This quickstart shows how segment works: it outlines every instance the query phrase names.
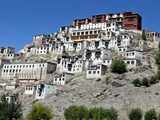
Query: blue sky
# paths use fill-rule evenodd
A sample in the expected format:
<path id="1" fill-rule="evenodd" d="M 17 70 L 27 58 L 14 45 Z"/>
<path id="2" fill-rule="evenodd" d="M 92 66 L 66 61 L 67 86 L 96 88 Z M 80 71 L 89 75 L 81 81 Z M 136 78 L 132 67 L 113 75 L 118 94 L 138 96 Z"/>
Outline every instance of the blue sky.
<path id="1" fill-rule="evenodd" d="M 18 49 L 22 48 L 26 44 L 32 42 L 32 36 L 36 34 L 43 33 L 48 33 L 57 31 L 60 26 L 67 25 L 71 23 L 73 19 L 87 17 L 95 14 L 102 13 L 118 12 L 131 11 L 137 12 L 141 14 L 143 18 L 143 27 L 155 31 L 160 31 L 160 0 L 0 0 L 0 46 L 12 46 Z"/>

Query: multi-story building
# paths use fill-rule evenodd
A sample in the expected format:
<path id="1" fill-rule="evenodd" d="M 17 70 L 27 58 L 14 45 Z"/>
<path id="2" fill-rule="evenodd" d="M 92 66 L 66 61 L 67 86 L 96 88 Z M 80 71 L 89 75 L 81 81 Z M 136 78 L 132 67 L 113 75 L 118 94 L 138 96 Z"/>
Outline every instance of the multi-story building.
<path id="1" fill-rule="evenodd" d="M 102 64 L 97 64 L 99 65 L 89 65 L 86 71 L 86 78 L 88 79 L 92 79 L 101 78 L 102 76 L 103 74 L 104 76 L 107 69 L 107 66 L 106 66 Z"/>
<path id="2" fill-rule="evenodd" d="M 82 56 L 62 56 L 62 58 L 58 58 L 58 61 L 57 68 L 60 72 L 73 73 L 73 74 L 76 73 L 81 73 L 83 71 L 83 67 L 84 63 L 83 65 L 83 60 Z"/>
<path id="3" fill-rule="evenodd" d="M 122 15 L 124 15 L 123 22 L 123 28 L 127 29 L 131 30 L 129 29 L 134 30 L 141 30 L 142 28 L 142 24 L 141 26 L 142 22 L 142 19 L 140 15 L 136 13 L 130 12 L 126 12 Z"/>
<path id="4" fill-rule="evenodd" d="M 96 24 L 100 23 L 101 24 L 100 27 L 102 24 L 102 28 L 107 26 L 105 26 L 105 23 L 111 22 L 109 21 L 114 22 L 118 23 L 117 24 L 125 29 L 141 30 L 141 25 L 142 27 L 141 23 L 142 19 L 141 21 L 141 16 L 139 14 L 132 12 L 123 12 L 125 13 L 107 14 L 102 14 L 93 16 L 90 18 L 81 19 L 77 19 L 73 21 L 73 26 L 77 28 L 81 28 L 83 24 L 84 25 L 92 24 Z"/>
<path id="5" fill-rule="evenodd" d="M 40 80 L 45 81 L 47 78 L 47 74 L 50 74 L 54 72 L 55 70 L 56 72 L 56 64 L 54 63 L 18 63 L 14 64 L 4 64 L 1 71 L 1 79 L 6 80 L 11 80 L 15 79 L 20 80 Z"/>
<path id="6" fill-rule="evenodd" d="M 16 54 L 15 53 L 15 48 L 11 47 L 5 48 L 6 47 L 1 47 L 0 50 L 0 56 L 4 57 L 2 58 L 10 59 L 10 60 L 14 58 Z"/>

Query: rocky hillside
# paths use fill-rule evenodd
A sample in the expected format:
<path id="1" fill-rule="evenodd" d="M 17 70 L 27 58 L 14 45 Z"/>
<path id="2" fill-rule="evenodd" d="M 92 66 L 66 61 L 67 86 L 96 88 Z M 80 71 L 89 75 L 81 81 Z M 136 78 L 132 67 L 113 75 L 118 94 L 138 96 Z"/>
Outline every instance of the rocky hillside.
<path id="1" fill-rule="evenodd" d="M 84 73 L 80 74 L 74 76 L 74 79 L 70 80 L 65 86 L 63 86 L 61 91 L 60 91 L 56 94 L 51 94 L 48 96 L 43 100 L 41 102 L 51 107 L 55 113 L 57 115 L 56 116 L 55 120 L 62 120 L 63 118 L 63 113 L 65 109 L 71 105 L 84 105 L 90 107 L 96 106 L 100 106 L 108 108 L 113 107 L 117 109 L 119 113 L 120 120 L 128 120 L 127 117 L 128 112 L 133 108 L 140 108 L 145 111 L 151 108 L 155 108 L 159 111 L 160 100 L 159 102 L 160 96 L 160 90 L 159 83 L 153 85 L 149 87 L 135 87 L 132 83 L 133 80 L 138 79 L 142 80 L 144 78 L 151 79 L 152 76 L 154 76 L 154 72 L 152 69 L 145 67 L 147 68 L 137 68 L 137 70 L 120 75 L 116 74 L 106 73 L 107 74 L 101 78 L 103 79 L 97 79 L 87 80 Z M 32 100 L 33 100 L 31 96 L 30 98 L 24 98 L 24 110 L 26 114 L 31 107 Z"/>

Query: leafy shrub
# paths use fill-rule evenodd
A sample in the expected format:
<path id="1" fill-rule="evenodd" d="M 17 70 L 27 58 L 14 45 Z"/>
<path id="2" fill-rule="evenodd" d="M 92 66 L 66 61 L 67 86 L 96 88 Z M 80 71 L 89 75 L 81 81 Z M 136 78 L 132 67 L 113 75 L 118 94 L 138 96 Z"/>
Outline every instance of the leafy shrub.
<path id="1" fill-rule="evenodd" d="M 97 107 L 88 109 L 86 107 L 82 106 L 71 106 L 65 110 L 64 115 L 66 120 L 117 120 L 118 116 L 118 114 L 116 110 L 112 108 L 113 109 L 108 109 L 100 108 L 102 107 L 96 108 Z"/>
<path id="2" fill-rule="evenodd" d="M 11 99 L 10 103 L 8 100 L 7 102 L 6 95 L 1 96 L 0 105 L 0 120 L 15 120 L 22 119 L 23 114 L 22 111 L 22 107 L 20 101 L 18 99 L 18 94 L 14 95 L 11 97 L 15 99 Z"/>
<path id="3" fill-rule="evenodd" d="M 160 120 L 160 114 L 158 114 L 157 119 L 158 120 Z"/>
<path id="4" fill-rule="evenodd" d="M 86 107 L 82 106 L 71 106 L 65 110 L 64 115 L 66 120 L 87 120 L 88 118 L 88 114 L 89 116 L 88 111 L 88 109 Z"/>
<path id="5" fill-rule="evenodd" d="M 157 120 L 157 114 L 155 110 L 156 109 L 152 109 L 150 110 L 145 113 L 144 120 Z"/>
<path id="6" fill-rule="evenodd" d="M 111 67 L 112 72 L 115 73 L 121 74 L 126 72 L 127 70 L 126 65 L 123 60 L 113 60 Z"/>
<path id="7" fill-rule="evenodd" d="M 101 108 L 91 108 L 89 111 L 89 119 L 94 120 L 117 120 L 118 119 L 118 115 L 117 111 L 113 108 L 109 109 L 105 109 L 100 107 Z"/>
<path id="8" fill-rule="evenodd" d="M 156 80 L 159 81 L 160 79 L 160 71 L 159 69 L 156 75 Z"/>
<path id="9" fill-rule="evenodd" d="M 39 103 L 34 103 L 36 104 L 33 104 L 31 112 L 28 114 L 27 119 L 28 120 L 50 120 L 54 117 L 53 116 L 51 109 L 47 108 L 49 107 L 43 106 L 43 105 Z"/>
<path id="10" fill-rule="evenodd" d="M 150 87 L 151 83 L 149 82 L 151 81 L 146 78 L 143 78 L 142 83 L 142 85 L 146 87 Z"/>
<path id="11" fill-rule="evenodd" d="M 157 75 L 153 76 L 152 75 L 150 82 L 150 84 L 155 84 L 159 82 L 158 77 Z"/>
<path id="12" fill-rule="evenodd" d="M 143 114 L 141 110 L 142 109 L 137 108 L 136 109 L 132 109 L 130 113 L 129 114 L 129 120 L 142 120 Z"/>
<path id="13" fill-rule="evenodd" d="M 136 87 L 141 87 L 142 86 L 142 82 L 138 79 L 136 79 L 131 83 Z"/>
<path id="14" fill-rule="evenodd" d="M 159 66 L 160 64 L 160 50 L 156 52 L 155 60 L 157 65 Z"/>
<path id="15" fill-rule="evenodd" d="M 155 84 L 159 82 L 159 80 L 157 80 L 157 76 L 152 76 L 150 79 L 144 78 L 141 80 L 137 79 L 133 80 L 132 84 L 136 87 L 141 87 L 142 86 L 149 87 L 153 84 Z"/>

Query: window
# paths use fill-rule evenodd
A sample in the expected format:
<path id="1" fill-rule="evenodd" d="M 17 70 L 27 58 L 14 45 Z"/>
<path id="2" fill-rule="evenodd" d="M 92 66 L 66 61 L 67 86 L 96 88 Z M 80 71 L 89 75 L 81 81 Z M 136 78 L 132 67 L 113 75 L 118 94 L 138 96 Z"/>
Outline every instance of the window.
<path id="1" fill-rule="evenodd" d="M 77 33 L 73 33 L 73 36 L 77 35 L 75 34 Z"/>
<path id="2" fill-rule="evenodd" d="M 93 71 L 93 74 L 96 74 L 96 71 Z"/>
<path id="3" fill-rule="evenodd" d="M 127 61 L 127 64 L 130 64 L 130 61 Z"/>
<path id="4" fill-rule="evenodd" d="M 81 32 L 81 35 L 84 35 L 84 32 Z"/>
<path id="5" fill-rule="evenodd" d="M 90 35 L 91 34 L 94 32 L 90 31 Z"/>
<path id="6" fill-rule="evenodd" d="M 88 35 L 88 32 L 85 32 L 86 35 Z"/>
<path id="7" fill-rule="evenodd" d="M 100 72 L 101 71 L 97 71 L 98 75 Z"/>
<path id="8" fill-rule="evenodd" d="M 134 61 L 131 61 L 131 64 L 134 64 Z"/>
<path id="9" fill-rule="evenodd" d="M 91 71 L 88 71 L 88 74 L 91 74 Z"/>
<path id="10" fill-rule="evenodd" d="M 80 35 L 80 32 L 77 32 L 77 35 Z"/>

